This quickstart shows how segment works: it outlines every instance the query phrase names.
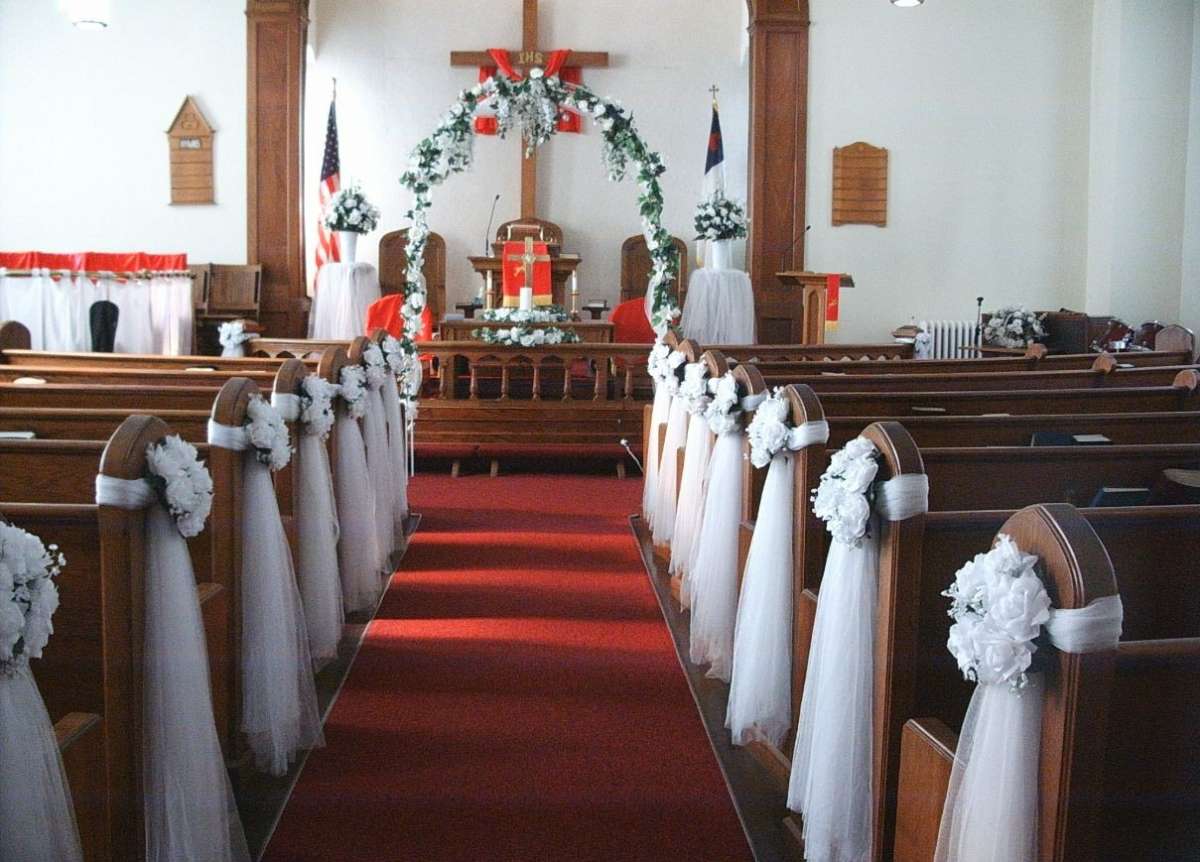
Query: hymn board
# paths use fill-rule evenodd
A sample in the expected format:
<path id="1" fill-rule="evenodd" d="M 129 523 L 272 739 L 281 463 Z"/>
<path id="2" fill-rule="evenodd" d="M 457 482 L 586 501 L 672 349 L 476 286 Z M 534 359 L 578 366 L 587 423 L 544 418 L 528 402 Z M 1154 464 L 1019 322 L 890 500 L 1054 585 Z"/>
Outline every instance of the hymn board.
<path id="1" fill-rule="evenodd" d="M 523 74 L 531 68 L 544 66 L 549 52 L 538 47 L 538 0 L 523 0 L 522 27 L 522 48 L 511 53 L 515 59 L 511 66 Z M 521 218 L 536 218 L 536 152 L 522 158 L 521 167 Z M 494 65 L 495 61 L 487 51 L 451 51 L 451 66 L 464 66 L 477 67 Z M 572 50 L 567 64 L 573 67 L 592 68 L 608 67 L 608 52 L 585 52 Z"/>

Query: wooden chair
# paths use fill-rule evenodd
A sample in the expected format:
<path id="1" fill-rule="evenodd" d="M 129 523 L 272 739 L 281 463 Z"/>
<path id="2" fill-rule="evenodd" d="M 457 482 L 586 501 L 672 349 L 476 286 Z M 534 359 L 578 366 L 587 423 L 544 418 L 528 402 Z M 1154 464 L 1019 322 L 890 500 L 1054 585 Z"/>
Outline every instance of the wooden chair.
<path id="1" fill-rule="evenodd" d="M 408 228 L 387 233 L 380 238 L 378 259 L 380 287 L 383 295 L 404 293 L 406 281 Z M 436 232 L 431 232 L 427 241 L 422 270 L 426 280 L 427 300 L 435 328 L 442 318 L 446 310 L 446 247 L 444 238 Z"/>
<path id="2" fill-rule="evenodd" d="M 506 221 L 497 228 L 493 245 L 493 253 L 497 255 L 501 253 L 504 241 L 523 241 L 527 236 L 537 241 L 543 241 L 547 243 L 551 255 L 557 255 L 563 244 L 563 232 L 560 226 L 547 220 L 531 217 Z"/>
<path id="3" fill-rule="evenodd" d="M 262 265 L 211 264 L 208 288 L 206 296 L 205 317 L 218 320 L 242 318 L 259 320 Z"/>
<path id="4" fill-rule="evenodd" d="M 620 301 L 624 302 L 632 299 L 644 297 L 649 280 L 652 264 L 644 236 L 637 234 L 628 238 L 622 243 L 621 252 Z M 677 280 L 677 292 L 679 304 L 681 308 L 685 299 L 688 271 L 688 253 L 686 244 L 680 237 L 673 237 L 672 241 L 679 258 L 679 274 Z"/>

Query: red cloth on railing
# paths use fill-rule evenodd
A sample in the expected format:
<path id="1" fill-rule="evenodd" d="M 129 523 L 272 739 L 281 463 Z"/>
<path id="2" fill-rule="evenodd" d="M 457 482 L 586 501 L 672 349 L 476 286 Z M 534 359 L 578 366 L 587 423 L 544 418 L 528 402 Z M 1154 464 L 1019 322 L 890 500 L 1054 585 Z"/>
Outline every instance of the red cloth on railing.
<path id="1" fill-rule="evenodd" d="M 0 252 L 0 266 L 12 269 L 23 269 L 40 268 L 121 272 L 145 270 L 160 271 L 179 271 L 187 268 L 187 253 L 154 254 L 143 252 L 117 253 L 94 252 L 54 253 L 35 251 L 19 252 Z"/>

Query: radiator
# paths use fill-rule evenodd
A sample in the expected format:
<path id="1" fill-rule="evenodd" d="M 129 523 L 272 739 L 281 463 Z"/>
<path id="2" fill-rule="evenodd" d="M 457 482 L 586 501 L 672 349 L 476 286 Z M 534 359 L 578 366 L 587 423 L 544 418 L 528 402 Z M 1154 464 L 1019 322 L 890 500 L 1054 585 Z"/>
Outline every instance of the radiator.
<path id="1" fill-rule="evenodd" d="M 958 348 L 976 345 L 976 325 L 974 321 L 960 320 L 927 320 L 920 323 L 920 328 L 925 338 L 918 337 L 916 347 L 916 358 L 941 359 L 948 359 L 969 357 L 973 354 Z"/>

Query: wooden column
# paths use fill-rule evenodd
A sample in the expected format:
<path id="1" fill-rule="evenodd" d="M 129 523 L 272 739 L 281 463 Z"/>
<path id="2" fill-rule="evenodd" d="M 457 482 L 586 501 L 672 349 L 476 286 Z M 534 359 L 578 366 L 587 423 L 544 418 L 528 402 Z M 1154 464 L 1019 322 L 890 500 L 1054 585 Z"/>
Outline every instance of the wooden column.
<path id="1" fill-rule="evenodd" d="M 808 0 L 750 0 L 750 132 L 749 203 L 750 228 L 747 246 L 747 265 L 755 291 L 757 340 L 762 343 L 799 343 L 802 339 L 803 302 L 797 292 L 787 288 L 774 275 L 781 270 L 804 270 L 804 246 L 807 138 L 808 38 Z"/>
<path id="2" fill-rule="evenodd" d="M 261 298 L 262 322 L 268 335 L 299 338 L 306 334 L 307 308 L 305 281 L 305 247 L 303 217 L 303 112 L 308 0 L 247 0 L 247 261 L 263 265 Z"/>

